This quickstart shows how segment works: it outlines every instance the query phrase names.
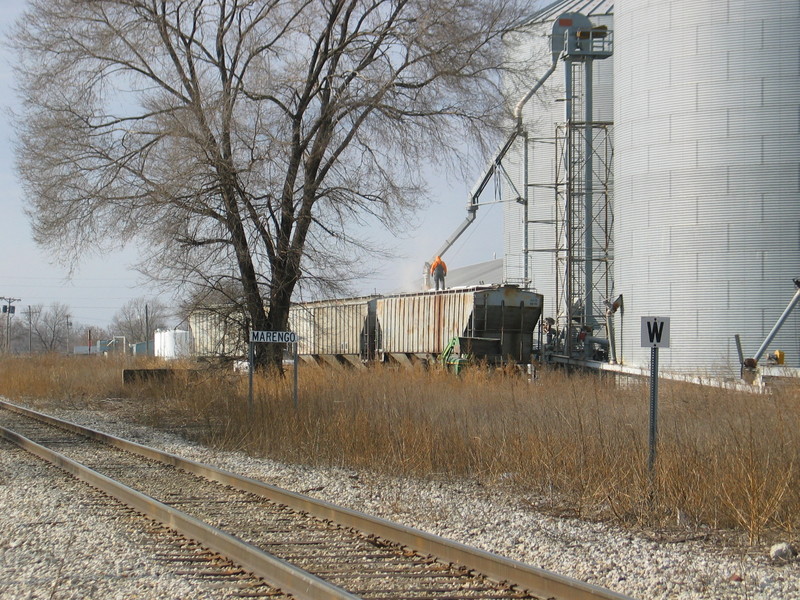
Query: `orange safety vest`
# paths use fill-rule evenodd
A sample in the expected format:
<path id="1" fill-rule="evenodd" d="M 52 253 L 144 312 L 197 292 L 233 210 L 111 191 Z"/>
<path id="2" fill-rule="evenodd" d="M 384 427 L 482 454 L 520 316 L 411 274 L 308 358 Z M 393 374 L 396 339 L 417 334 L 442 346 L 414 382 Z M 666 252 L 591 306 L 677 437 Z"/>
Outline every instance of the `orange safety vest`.
<path id="1" fill-rule="evenodd" d="M 438 256 L 431 265 L 430 274 L 433 275 L 437 267 L 441 266 L 445 275 L 447 274 L 447 269 L 446 265 L 443 260 Z"/>

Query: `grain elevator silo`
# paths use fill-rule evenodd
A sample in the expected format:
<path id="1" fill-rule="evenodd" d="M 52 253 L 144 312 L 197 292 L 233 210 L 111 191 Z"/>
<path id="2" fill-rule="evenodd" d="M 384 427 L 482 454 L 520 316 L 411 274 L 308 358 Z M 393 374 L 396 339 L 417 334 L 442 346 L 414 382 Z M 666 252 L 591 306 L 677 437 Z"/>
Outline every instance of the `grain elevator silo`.
<path id="1" fill-rule="evenodd" d="M 586 26 L 610 33 L 605 48 L 610 49 L 610 34 L 613 28 L 613 3 L 609 0 L 559 0 L 535 13 L 522 31 L 509 39 L 509 62 L 512 73 L 508 79 L 512 97 L 521 97 L 546 77 L 537 92 L 520 105 L 523 132 L 503 160 L 507 176 L 504 188 L 504 281 L 535 289 L 545 297 L 545 316 L 552 317 L 564 331 L 570 313 L 586 310 L 590 321 L 603 312 L 602 305 L 613 294 L 613 282 L 609 276 L 613 249 L 611 242 L 612 203 L 613 93 L 613 59 L 607 51 L 604 55 L 570 60 L 567 53 L 561 52 L 553 73 L 551 57 L 552 32 L 561 18 L 582 19 Z M 576 206 L 595 205 L 594 239 L 584 244 L 584 227 L 568 228 L 565 212 L 571 198 Z M 593 277 L 591 283 L 577 274 L 584 269 Z M 580 249 L 569 249 L 571 233 Z M 587 151 L 587 136 L 593 149 Z M 588 294 L 590 307 L 583 306 Z M 573 224 L 583 218 L 576 214 Z"/>
<path id="2" fill-rule="evenodd" d="M 753 355 L 796 291 L 793 282 L 800 272 L 800 1 L 789 0 L 616 0 L 614 10 L 615 55 L 614 64 L 615 182 L 614 271 L 616 290 L 623 294 L 626 309 L 620 346 L 623 363 L 646 366 L 650 352 L 639 345 L 640 316 L 670 316 L 671 346 L 659 359 L 664 370 L 721 375 L 739 373 L 739 361 L 734 336 L 740 334 L 745 357 Z M 769 348 L 784 350 L 788 366 L 800 366 L 800 313 L 794 311 Z"/>

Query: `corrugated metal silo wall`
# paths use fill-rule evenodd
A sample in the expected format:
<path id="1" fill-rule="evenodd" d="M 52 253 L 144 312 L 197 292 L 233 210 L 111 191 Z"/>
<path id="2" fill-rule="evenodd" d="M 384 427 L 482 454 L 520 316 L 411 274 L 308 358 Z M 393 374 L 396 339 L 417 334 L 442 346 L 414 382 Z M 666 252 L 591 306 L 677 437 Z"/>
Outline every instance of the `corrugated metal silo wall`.
<path id="1" fill-rule="evenodd" d="M 331 355 L 348 354 L 359 355 L 367 351 L 366 345 L 369 341 L 370 332 L 367 326 L 367 319 L 371 304 L 375 305 L 373 298 L 357 298 L 352 299 L 312 302 L 293 305 L 290 311 L 289 321 L 290 329 L 298 335 L 298 350 L 301 355 Z"/>
<path id="2" fill-rule="evenodd" d="M 473 310 L 475 290 L 448 290 L 444 292 L 430 292 L 380 298 L 376 300 L 376 312 L 379 330 L 379 350 L 387 353 L 412 354 L 440 354 L 453 337 L 464 334 Z"/>
<path id="3" fill-rule="evenodd" d="M 745 356 L 753 355 L 795 292 L 792 281 L 800 271 L 800 1 L 786 0 L 617 0 L 615 7 L 615 247 L 616 287 L 625 297 L 624 336 L 620 346 L 624 363 L 647 365 L 650 351 L 639 346 L 640 316 L 669 316 L 671 320 L 671 348 L 660 353 L 660 365 L 669 370 L 738 375 L 739 365 L 733 334 L 741 334 Z M 784 350 L 789 365 L 800 366 L 800 310 L 795 312 L 770 348 Z"/>
<path id="4" fill-rule="evenodd" d="M 531 286 L 544 296 L 545 315 L 555 317 L 556 297 L 556 257 L 553 251 L 556 246 L 556 179 L 557 149 L 555 141 L 556 125 L 565 122 L 565 64 L 560 60 L 557 69 L 523 109 L 523 120 L 529 135 L 529 267 Z M 613 31 L 613 2 L 606 0 L 567 0 L 549 6 L 534 17 L 526 32 L 509 39 L 509 55 L 513 65 L 526 66 L 527 74 L 512 94 L 513 98 L 522 98 L 536 83 L 552 64 L 551 42 L 550 37 L 555 19 L 564 12 L 580 12 L 591 19 L 594 25 L 605 25 Z M 504 225 L 505 281 L 522 285 L 524 277 L 523 233 L 524 213 L 523 205 L 513 201 L 515 192 L 505 185 L 504 192 L 505 208 Z M 594 120 L 610 122 L 613 118 L 613 57 L 594 61 Z M 505 162 L 506 166 L 520 194 L 523 193 L 523 142 L 518 139 Z"/>

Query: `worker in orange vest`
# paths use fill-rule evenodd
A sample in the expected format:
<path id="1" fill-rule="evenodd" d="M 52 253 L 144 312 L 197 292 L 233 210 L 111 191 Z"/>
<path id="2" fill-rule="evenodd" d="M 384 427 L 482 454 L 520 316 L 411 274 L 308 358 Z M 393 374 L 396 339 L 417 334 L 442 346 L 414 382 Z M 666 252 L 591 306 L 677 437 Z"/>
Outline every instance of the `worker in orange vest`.
<path id="1" fill-rule="evenodd" d="M 439 290 L 441 285 L 441 289 L 445 289 L 445 277 L 447 273 L 447 266 L 440 256 L 437 256 L 432 264 L 431 263 L 430 273 L 433 277 L 436 290 Z"/>

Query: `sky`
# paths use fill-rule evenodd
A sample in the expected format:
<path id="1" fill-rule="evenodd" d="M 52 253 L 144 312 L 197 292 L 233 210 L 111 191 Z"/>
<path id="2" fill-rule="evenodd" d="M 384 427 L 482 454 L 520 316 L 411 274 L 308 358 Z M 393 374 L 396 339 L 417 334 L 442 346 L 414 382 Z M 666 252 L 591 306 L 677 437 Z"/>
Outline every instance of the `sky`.
<path id="1" fill-rule="evenodd" d="M 158 295 L 158 290 L 132 268 L 137 259 L 136 247 L 121 248 L 117 253 L 100 256 L 86 255 L 71 275 L 66 267 L 59 263 L 59 256 L 37 246 L 33 240 L 29 221 L 25 213 L 25 195 L 15 172 L 12 123 L 9 112 L 16 104 L 12 67 L 14 57 L 3 42 L 0 52 L 0 183 L 0 297 L 14 298 L 18 315 L 29 306 L 63 304 L 69 306 L 73 324 L 91 327 L 106 327 L 123 305 L 134 299 L 159 300 L 169 308 L 176 303 L 170 294 Z M 411 233 L 400 239 L 387 234 L 371 236 L 392 253 L 394 259 L 375 265 L 374 276 L 357 284 L 357 293 L 389 293 L 411 289 L 422 280 L 423 266 L 466 217 L 468 194 L 479 177 L 481 168 L 477 168 L 474 177 L 464 180 L 441 173 L 432 174 L 429 178 L 431 205 L 416 214 L 410 228 Z M 490 204 L 479 208 L 475 221 L 444 256 L 451 269 L 501 257 L 502 248 L 502 209 L 500 204 Z M 3 39 L 15 20 L 23 11 L 24 3 L 17 0 L 0 0 L 0 33 Z"/>

